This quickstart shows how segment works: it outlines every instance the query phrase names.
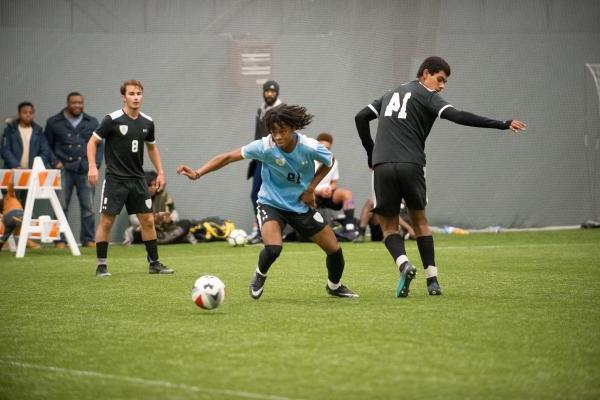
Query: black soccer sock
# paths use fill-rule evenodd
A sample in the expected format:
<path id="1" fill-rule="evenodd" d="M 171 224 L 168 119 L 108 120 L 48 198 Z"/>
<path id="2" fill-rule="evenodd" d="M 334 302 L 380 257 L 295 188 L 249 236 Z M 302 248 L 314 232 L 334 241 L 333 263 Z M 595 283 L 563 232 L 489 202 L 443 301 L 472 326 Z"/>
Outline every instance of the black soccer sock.
<path id="1" fill-rule="evenodd" d="M 326 264 L 328 272 L 328 279 L 331 283 L 336 284 L 340 283 L 344 268 L 345 264 L 343 253 L 341 247 L 335 252 L 327 255 Z"/>
<path id="2" fill-rule="evenodd" d="M 366 226 L 364 227 L 359 227 L 358 232 L 359 230 L 359 234 L 364 236 L 366 233 Z"/>
<path id="3" fill-rule="evenodd" d="M 155 238 L 154 240 L 144 241 L 147 253 L 147 259 L 150 264 L 151 264 L 159 260 L 157 245 L 157 241 Z"/>
<path id="4" fill-rule="evenodd" d="M 349 225 L 354 225 L 354 208 L 350 208 L 352 209 L 345 209 L 344 212 L 345 217 L 344 222 L 344 226 L 346 227 Z"/>
<path id="5" fill-rule="evenodd" d="M 417 238 L 417 244 L 418 248 L 424 268 L 426 268 L 431 265 L 431 266 L 435 266 L 434 249 L 434 242 L 432 236 L 422 236 Z"/>
<path id="6" fill-rule="evenodd" d="M 403 236 L 399 234 L 392 234 L 387 237 L 384 242 L 387 249 L 397 266 L 400 267 L 404 262 L 408 261 L 406 254 L 405 246 Z"/>
<path id="7" fill-rule="evenodd" d="M 417 243 L 418 249 L 420 254 L 424 269 L 427 270 L 430 266 L 434 268 L 435 273 L 437 274 L 437 269 L 435 265 L 434 240 L 432 236 L 422 236 L 417 238 Z M 431 276 L 426 279 L 428 284 L 437 280 L 437 276 Z"/>
<path id="8" fill-rule="evenodd" d="M 258 264 L 258 268 L 261 274 L 267 275 L 268 271 L 271 266 L 279 256 L 282 250 L 282 246 L 276 245 L 265 245 L 263 249 L 259 255 Z"/>
<path id="9" fill-rule="evenodd" d="M 102 242 L 98 242 L 96 243 L 97 263 L 99 265 L 104 265 L 106 264 L 108 248 L 108 244 L 107 240 Z"/>

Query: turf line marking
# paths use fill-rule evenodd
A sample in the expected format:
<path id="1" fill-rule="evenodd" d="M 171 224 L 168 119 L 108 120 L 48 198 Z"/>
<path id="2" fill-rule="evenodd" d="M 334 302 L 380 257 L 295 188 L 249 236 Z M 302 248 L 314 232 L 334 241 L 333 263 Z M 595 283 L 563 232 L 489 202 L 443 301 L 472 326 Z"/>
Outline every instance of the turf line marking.
<path id="1" fill-rule="evenodd" d="M 0 363 L 9 366 L 46 371 L 56 373 L 61 373 L 69 375 L 113 380 L 149 386 L 156 386 L 193 392 L 234 396 L 241 398 L 275 400 L 299 400 L 301 399 L 271 395 L 224 389 L 201 388 L 201 387 L 183 384 L 179 384 L 161 380 L 154 380 L 135 377 L 107 374 L 94 371 L 78 370 L 58 367 L 33 364 L 4 360 L 0 359 Z"/>

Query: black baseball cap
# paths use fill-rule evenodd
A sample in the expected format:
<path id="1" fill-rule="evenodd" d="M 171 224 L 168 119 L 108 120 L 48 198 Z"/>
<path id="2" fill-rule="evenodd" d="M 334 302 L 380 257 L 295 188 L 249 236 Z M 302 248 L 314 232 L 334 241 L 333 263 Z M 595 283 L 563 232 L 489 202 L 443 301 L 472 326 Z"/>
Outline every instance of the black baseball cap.
<path id="1" fill-rule="evenodd" d="M 279 93 L 279 85 L 276 81 L 272 80 L 269 80 L 263 84 L 263 92 L 265 92 L 269 90 L 272 90 L 278 93 Z"/>

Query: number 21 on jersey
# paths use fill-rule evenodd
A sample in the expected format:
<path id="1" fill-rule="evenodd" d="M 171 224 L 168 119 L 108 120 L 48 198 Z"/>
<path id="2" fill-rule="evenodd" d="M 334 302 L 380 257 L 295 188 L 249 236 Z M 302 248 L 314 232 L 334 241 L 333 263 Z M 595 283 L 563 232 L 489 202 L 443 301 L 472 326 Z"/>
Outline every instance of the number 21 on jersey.
<path id="1" fill-rule="evenodd" d="M 400 97 L 398 92 L 394 92 L 385 110 L 384 116 L 388 117 L 392 116 L 392 113 L 399 110 L 397 117 L 401 119 L 406 119 L 407 115 L 406 110 L 408 101 L 411 96 L 411 92 L 407 92 L 403 98 L 400 102 Z"/>

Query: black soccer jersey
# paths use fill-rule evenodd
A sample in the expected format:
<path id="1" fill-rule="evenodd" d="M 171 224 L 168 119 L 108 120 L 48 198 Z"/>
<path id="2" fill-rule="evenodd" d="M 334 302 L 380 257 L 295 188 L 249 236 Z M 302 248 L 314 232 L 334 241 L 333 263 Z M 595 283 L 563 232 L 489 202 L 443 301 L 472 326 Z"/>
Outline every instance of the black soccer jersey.
<path id="1" fill-rule="evenodd" d="M 373 165 L 389 162 L 406 162 L 418 164 L 424 166 L 426 162 L 425 149 L 425 142 L 436 119 L 446 107 L 453 107 L 448 103 L 435 91 L 431 91 L 421 84 L 418 80 L 414 80 L 385 93 L 382 97 L 372 102 L 368 107 L 377 115 L 379 119 L 373 154 Z"/>
<path id="2" fill-rule="evenodd" d="M 154 123 L 151 117 L 140 112 L 137 119 L 132 119 L 122 110 L 118 110 L 104 117 L 98 129 L 93 133 L 97 138 L 105 140 L 105 149 L 106 175 L 121 179 L 131 179 L 144 178 L 143 164 L 144 154 L 144 142 L 149 143 L 155 143 Z"/>

